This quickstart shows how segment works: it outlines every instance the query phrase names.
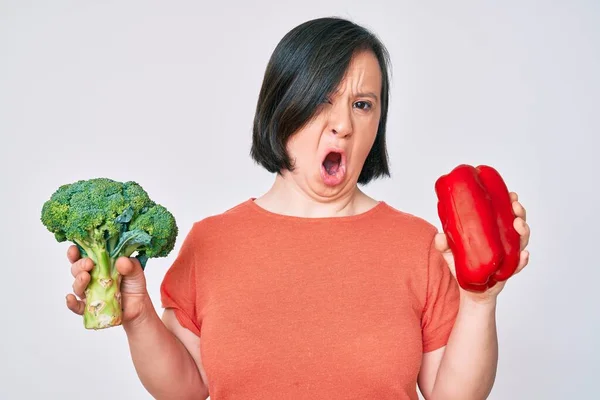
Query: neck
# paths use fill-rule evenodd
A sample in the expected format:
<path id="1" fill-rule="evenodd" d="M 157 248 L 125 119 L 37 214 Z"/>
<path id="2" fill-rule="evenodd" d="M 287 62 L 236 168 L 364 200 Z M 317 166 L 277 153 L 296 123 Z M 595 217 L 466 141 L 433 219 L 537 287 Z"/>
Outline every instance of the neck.
<path id="1" fill-rule="evenodd" d="M 377 205 L 377 201 L 371 198 L 364 193 L 355 185 L 352 189 L 343 191 L 330 197 L 324 197 L 311 193 L 297 185 L 292 179 L 277 175 L 274 183 L 270 189 L 262 196 L 256 199 L 255 203 L 268 210 L 275 213 L 294 216 L 311 218 L 349 216 L 362 213 Z"/>

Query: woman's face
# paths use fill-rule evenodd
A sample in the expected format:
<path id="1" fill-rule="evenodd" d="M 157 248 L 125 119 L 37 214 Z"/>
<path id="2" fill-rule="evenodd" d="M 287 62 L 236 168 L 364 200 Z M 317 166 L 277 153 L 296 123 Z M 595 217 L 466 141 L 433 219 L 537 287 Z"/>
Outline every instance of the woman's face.
<path id="1" fill-rule="evenodd" d="M 330 96 L 329 101 L 323 104 L 313 119 L 300 130 L 290 137 L 287 146 L 288 152 L 296 169 L 292 172 L 284 171 L 284 177 L 293 179 L 300 188 L 312 197 L 323 200 L 335 199 L 354 190 L 364 163 L 374 142 L 378 128 L 381 113 L 380 102 L 382 79 L 380 67 L 377 59 L 373 53 L 365 51 L 357 54 L 350 64 L 345 76 L 336 92 Z"/>

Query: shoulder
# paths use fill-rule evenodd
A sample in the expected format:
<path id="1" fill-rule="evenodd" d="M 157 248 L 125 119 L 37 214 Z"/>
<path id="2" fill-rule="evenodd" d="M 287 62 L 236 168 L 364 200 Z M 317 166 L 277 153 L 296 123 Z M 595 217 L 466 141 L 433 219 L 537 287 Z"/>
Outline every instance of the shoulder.
<path id="1" fill-rule="evenodd" d="M 243 227 L 248 220 L 249 214 L 248 200 L 246 200 L 224 209 L 225 210 L 217 213 L 210 214 L 192 223 L 191 234 L 197 237 L 211 235 L 209 236 L 219 235 L 221 232 L 226 233 L 236 229 L 236 228 Z"/>
<path id="2" fill-rule="evenodd" d="M 421 217 L 407 211 L 399 209 L 383 201 L 381 216 L 386 229 L 392 229 L 398 236 L 402 236 L 404 238 L 402 239 L 413 238 L 420 241 L 424 241 L 428 242 L 432 240 L 439 229 L 431 222 Z"/>

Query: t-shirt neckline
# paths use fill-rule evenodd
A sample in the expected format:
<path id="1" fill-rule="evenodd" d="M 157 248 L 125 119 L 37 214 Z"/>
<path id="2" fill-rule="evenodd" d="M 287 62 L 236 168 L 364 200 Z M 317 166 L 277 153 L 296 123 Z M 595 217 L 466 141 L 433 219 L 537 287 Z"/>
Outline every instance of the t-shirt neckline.
<path id="1" fill-rule="evenodd" d="M 310 223 L 329 222 L 327 223 L 336 222 L 347 222 L 359 220 L 373 215 L 384 208 L 386 204 L 385 201 L 380 200 L 371 208 L 361 213 L 353 215 L 340 216 L 320 217 L 304 217 L 282 214 L 276 213 L 259 206 L 255 201 L 257 197 L 250 197 L 246 202 L 250 209 L 267 217 L 294 222 Z"/>

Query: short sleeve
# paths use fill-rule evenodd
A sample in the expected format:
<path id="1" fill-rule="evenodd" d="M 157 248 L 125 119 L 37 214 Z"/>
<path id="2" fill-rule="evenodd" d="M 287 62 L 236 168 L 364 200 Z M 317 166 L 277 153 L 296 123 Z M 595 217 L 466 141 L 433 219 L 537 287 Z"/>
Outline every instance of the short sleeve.
<path id="1" fill-rule="evenodd" d="M 446 345 L 455 322 L 459 306 L 459 291 L 458 284 L 442 255 L 434 246 L 433 239 L 429 247 L 428 262 L 428 275 L 426 297 L 424 309 L 421 320 L 423 340 L 423 352 L 430 352 Z"/>
<path id="2" fill-rule="evenodd" d="M 175 260 L 166 273 L 160 287 L 160 291 L 162 307 L 166 309 L 173 309 L 180 324 L 198 336 L 200 336 L 200 331 L 201 323 L 198 316 L 197 305 L 196 254 L 194 230 L 193 227 L 184 240 L 177 256 Z"/>

